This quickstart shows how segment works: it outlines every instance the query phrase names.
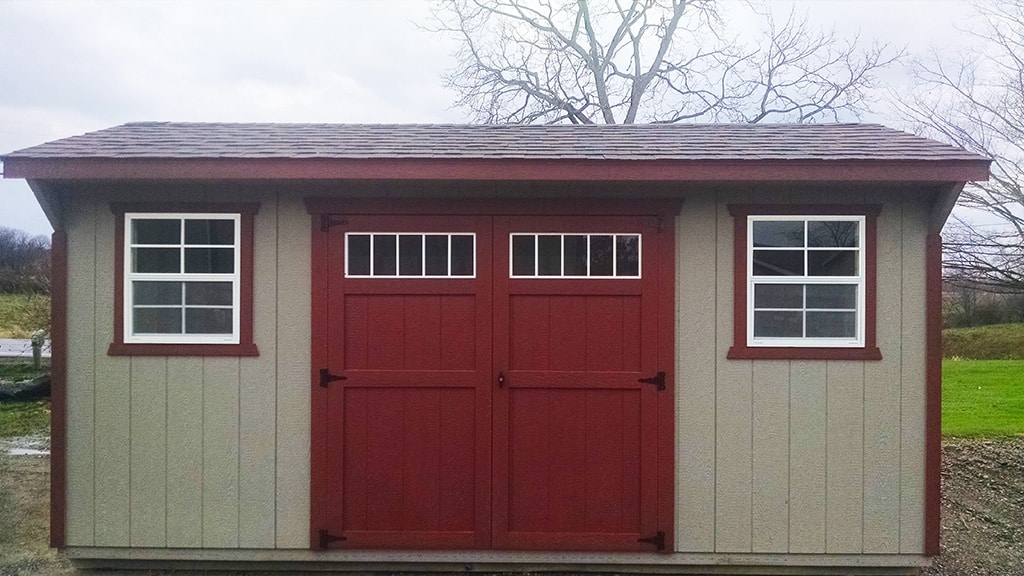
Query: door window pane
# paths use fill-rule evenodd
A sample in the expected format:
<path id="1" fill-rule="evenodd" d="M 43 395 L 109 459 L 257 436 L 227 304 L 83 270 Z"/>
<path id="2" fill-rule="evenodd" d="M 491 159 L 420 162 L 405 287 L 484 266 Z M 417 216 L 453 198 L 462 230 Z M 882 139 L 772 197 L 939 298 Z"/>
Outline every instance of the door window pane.
<path id="1" fill-rule="evenodd" d="M 535 237 L 531 235 L 514 235 L 512 238 L 512 276 L 532 276 L 536 274 L 535 261 Z"/>
<path id="2" fill-rule="evenodd" d="M 614 271 L 614 248 L 613 237 L 609 235 L 596 235 L 590 237 L 590 276 L 612 276 Z"/>
<path id="3" fill-rule="evenodd" d="M 431 276 L 447 276 L 449 272 L 448 267 L 448 235 L 427 235 L 425 239 L 426 257 L 426 275 Z"/>
<path id="4" fill-rule="evenodd" d="M 403 276 L 419 276 L 423 275 L 423 239 L 421 235 L 401 235 L 399 238 L 399 274 Z"/>
<path id="5" fill-rule="evenodd" d="M 395 276 L 397 271 L 397 240 L 395 235 L 373 235 L 373 265 L 372 272 L 374 276 Z"/>
<path id="6" fill-rule="evenodd" d="M 347 236 L 347 269 L 349 275 L 358 276 L 368 276 L 370 273 L 370 236 L 367 234 L 352 234 Z"/>
<path id="7" fill-rule="evenodd" d="M 557 235 L 541 235 L 537 237 L 537 263 L 538 275 L 543 276 L 558 276 L 562 274 L 561 267 L 561 256 L 562 252 L 561 241 L 561 237 Z"/>
<path id="8" fill-rule="evenodd" d="M 453 276 L 473 276 L 475 273 L 474 267 L 475 261 L 475 255 L 474 236 L 470 235 L 451 235 L 451 269 L 450 274 Z"/>
<path id="9" fill-rule="evenodd" d="M 563 238 L 563 251 L 564 273 L 567 276 L 587 276 L 587 237 L 583 235 L 565 235 Z"/>
<path id="10" fill-rule="evenodd" d="M 639 251 L 639 236 L 627 235 L 616 236 L 616 276 L 639 276 L 639 262 L 640 258 Z"/>

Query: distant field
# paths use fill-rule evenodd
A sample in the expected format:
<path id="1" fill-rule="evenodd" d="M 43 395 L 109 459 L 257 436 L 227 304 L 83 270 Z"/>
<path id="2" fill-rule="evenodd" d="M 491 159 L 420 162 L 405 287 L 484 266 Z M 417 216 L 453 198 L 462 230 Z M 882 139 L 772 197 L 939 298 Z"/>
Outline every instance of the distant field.
<path id="1" fill-rule="evenodd" d="M 1024 322 L 1015 324 L 1002 324 L 968 328 L 948 329 L 943 331 L 943 357 L 980 360 L 1024 360 Z"/>
<path id="2" fill-rule="evenodd" d="M 36 329 L 49 329 L 49 297 L 44 295 L 4 294 L 0 294 L 0 338 L 29 338 Z"/>
<path id="3" fill-rule="evenodd" d="M 986 437 L 1024 435 L 1024 360 L 943 360 L 942 431 L 944 435 L 967 437 Z"/>

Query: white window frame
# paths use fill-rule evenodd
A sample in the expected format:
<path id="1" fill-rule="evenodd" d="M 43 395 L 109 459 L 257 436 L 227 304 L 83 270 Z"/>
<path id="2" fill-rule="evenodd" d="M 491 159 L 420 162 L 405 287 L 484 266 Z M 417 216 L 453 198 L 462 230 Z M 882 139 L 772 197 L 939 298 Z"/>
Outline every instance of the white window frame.
<path id="1" fill-rule="evenodd" d="M 472 279 L 477 277 L 477 240 L 476 233 L 469 232 L 345 232 L 345 267 L 344 274 L 345 278 L 392 279 Z M 448 256 L 447 269 L 449 273 L 445 275 L 426 275 L 426 236 L 447 236 Z M 421 275 L 400 275 L 400 236 L 421 236 Z M 395 274 L 385 275 L 373 273 L 374 261 L 374 236 L 395 236 Z M 469 275 L 451 275 L 452 259 L 451 240 L 453 236 L 472 236 L 472 265 L 473 273 Z M 349 270 L 350 263 L 349 254 L 349 240 L 351 236 L 370 236 L 369 251 L 370 274 L 351 274 Z"/>
<path id="2" fill-rule="evenodd" d="M 124 216 L 123 268 L 123 335 L 125 344 L 240 344 L 241 298 L 241 213 L 174 213 L 126 212 Z M 210 282 L 232 282 L 232 334 L 134 334 L 133 329 L 134 320 L 133 311 L 133 281 Z M 216 273 L 200 274 L 184 272 L 184 247 L 203 248 L 233 248 L 233 273 Z M 185 244 L 184 225 L 185 220 L 230 220 L 234 222 L 234 245 L 209 245 Z M 132 243 L 132 220 L 156 219 L 177 220 L 181 222 L 181 235 L 179 245 L 164 244 L 156 245 Z M 181 264 L 179 273 L 137 273 L 132 271 L 132 248 L 179 248 Z M 188 307 L 183 299 L 181 307 L 183 316 Z M 227 308 L 227 306 L 210 306 L 214 308 Z M 185 329 L 184 316 L 181 329 Z"/>
<path id="3" fill-rule="evenodd" d="M 509 233 L 509 277 L 517 279 L 577 279 L 592 280 L 596 279 L 629 280 L 642 279 L 643 263 L 643 234 L 636 232 L 609 232 L 605 233 L 557 232 L 544 232 L 524 233 Z M 567 236 L 585 236 L 587 240 L 587 275 L 565 275 L 564 238 Z M 594 236 L 612 236 L 612 275 L 590 275 L 590 239 Z M 560 240 L 560 252 L 561 256 L 560 275 L 542 275 L 538 274 L 539 266 L 539 238 L 543 236 L 552 237 L 557 236 Z M 534 274 L 530 275 L 514 274 L 513 269 L 514 264 L 513 239 L 518 236 L 534 238 Z M 617 275 L 618 256 L 617 251 L 617 239 L 621 236 L 637 237 L 637 258 L 638 266 L 636 275 Z"/>
<path id="4" fill-rule="evenodd" d="M 863 348 L 865 344 L 866 310 L 866 215 L 839 215 L 813 214 L 809 215 L 751 215 L 747 217 L 746 275 L 747 281 L 747 347 L 843 348 Z M 831 337 L 754 337 L 755 310 L 754 303 L 756 284 L 823 285 L 857 285 L 855 338 Z M 772 250 L 785 250 L 802 251 L 804 255 L 804 276 L 754 276 L 754 223 L 759 221 L 804 221 L 804 246 L 800 248 L 766 248 Z M 852 221 L 858 224 L 858 244 L 856 248 L 830 247 L 807 247 L 807 225 L 808 221 Z M 815 251 L 831 251 L 835 250 L 858 251 L 857 266 L 858 276 L 808 276 L 808 253 Z M 830 309 L 819 309 L 826 313 Z M 806 303 L 802 311 L 807 311 Z M 778 309 L 785 312 L 790 309 Z"/>

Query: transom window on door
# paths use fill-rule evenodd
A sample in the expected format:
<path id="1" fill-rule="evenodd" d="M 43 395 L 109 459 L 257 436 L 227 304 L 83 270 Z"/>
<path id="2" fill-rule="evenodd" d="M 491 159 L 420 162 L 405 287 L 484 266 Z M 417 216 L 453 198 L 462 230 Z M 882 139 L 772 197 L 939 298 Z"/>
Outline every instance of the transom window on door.
<path id="1" fill-rule="evenodd" d="M 641 273 L 641 236 L 636 234 L 563 234 L 555 233 L 535 234 L 513 233 L 511 237 L 510 273 L 512 277 L 547 278 L 639 278 Z"/>
<path id="2" fill-rule="evenodd" d="M 432 233 L 384 233 L 355 232 L 346 234 L 346 277 L 475 277 L 475 234 L 469 233 L 436 234 Z"/>
<path id="3" fill-rule="evenodd" d="M 865 252 L 863 248 L 865 216 L 810 216 L 792 215 L 752 216 L 747 218 L 748 281 L 747 300 L 748 313 L 747 336 L 749 346 L 800 346 L 855 347 L 864 345 L 865 305 Z"/>
<path id="4" fill-rule="evenodd" d="M 169 214 L 125 213 L 126 236 L 124 260 L 125 298 L 124 309 L 125 343 L 239 343 L 240 259 L 240 214 Z"/>

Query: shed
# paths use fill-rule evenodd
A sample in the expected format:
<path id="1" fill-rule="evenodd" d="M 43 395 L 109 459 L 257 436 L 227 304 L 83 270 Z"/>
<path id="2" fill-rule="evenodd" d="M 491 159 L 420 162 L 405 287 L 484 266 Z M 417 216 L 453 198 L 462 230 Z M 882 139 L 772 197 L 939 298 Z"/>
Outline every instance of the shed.
<path id="1" fill-rule="evenodd" d="M 558 569 L 790 573 L 918 573 L 939 550 L 941 229 L 965 182 L 987 179 L 989 160 L 956 148 L 875 124 L 593 126 L 227 124 L 135 122 L 3 155 L 4 177 L 27 179 L 53 226 L 53 451 L 51 543 L 86 566 L 413 570 Z"/>

